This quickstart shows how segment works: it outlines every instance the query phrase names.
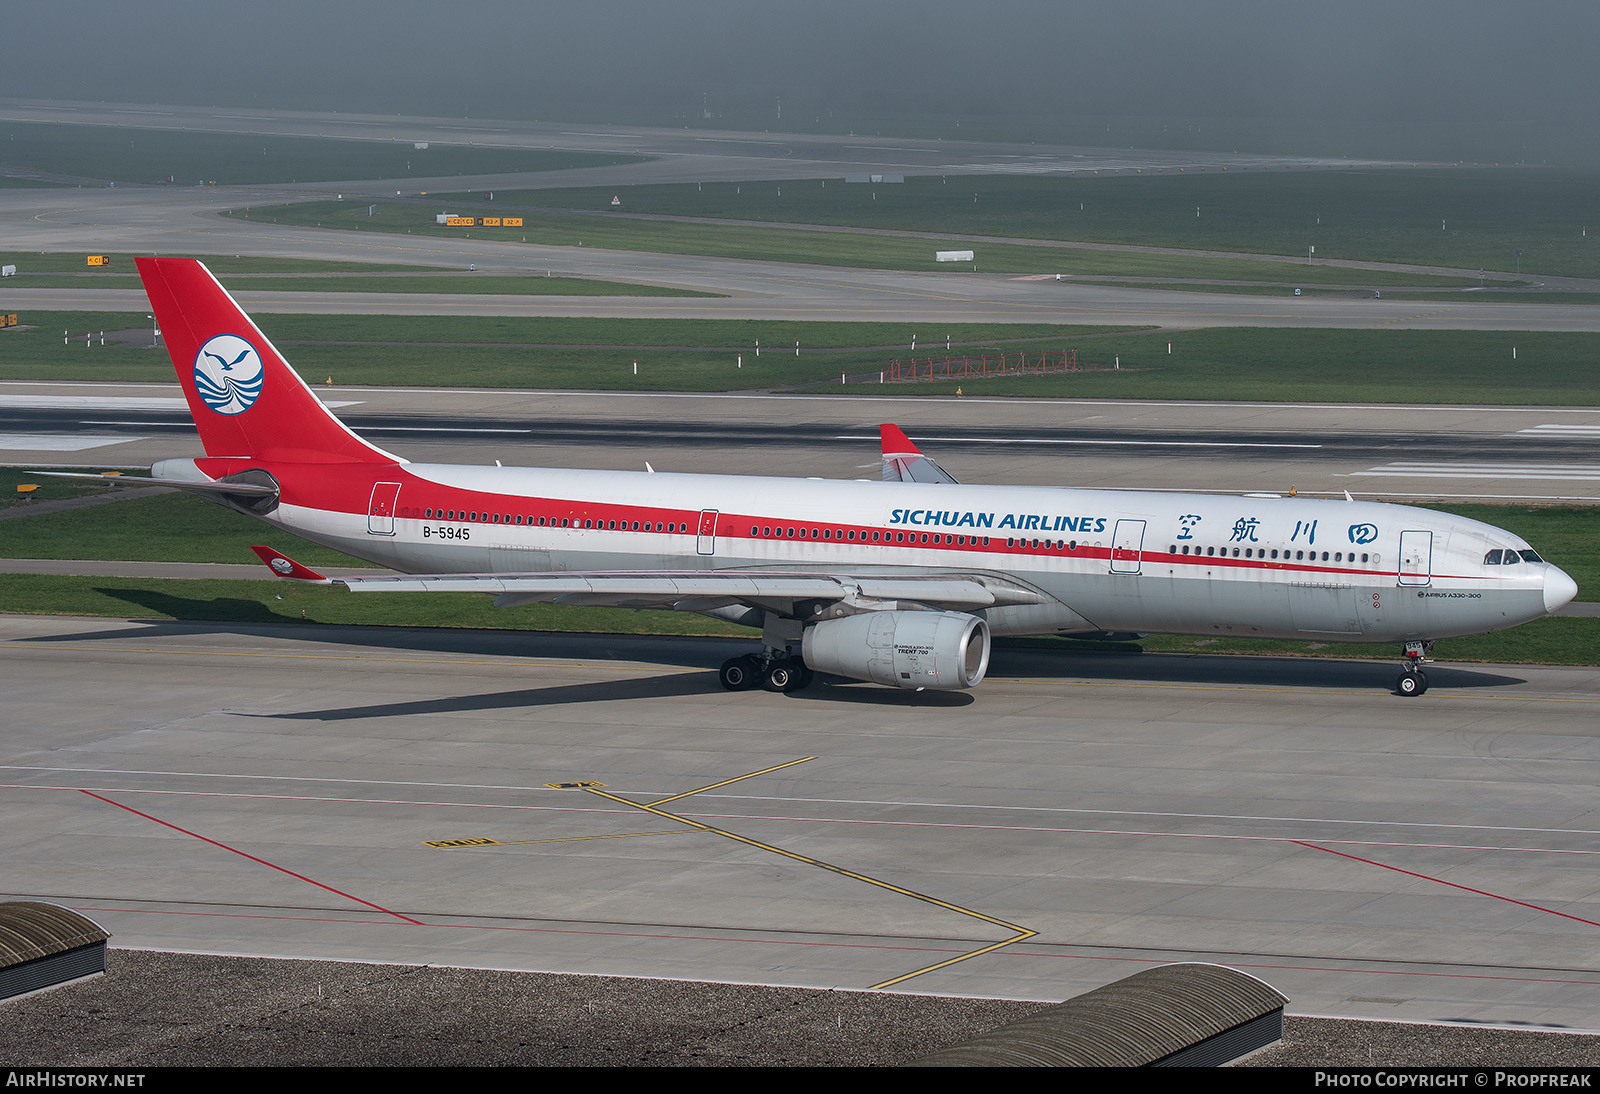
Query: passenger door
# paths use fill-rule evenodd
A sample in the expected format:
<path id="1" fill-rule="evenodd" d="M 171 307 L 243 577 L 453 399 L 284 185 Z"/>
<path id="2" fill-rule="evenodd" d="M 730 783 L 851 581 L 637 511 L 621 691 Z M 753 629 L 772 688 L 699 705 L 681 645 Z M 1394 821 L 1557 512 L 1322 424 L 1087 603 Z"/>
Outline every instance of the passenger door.
<path id="1" fill-rule="evenodd" d="M 1110 568 L 1112 573 L 1137 574 L 1141 572 L 1142 558 L 1142 542 L 1147 522 L 1141 519 L 1118 519 L 1115 526 L 1110 562 Z"/>
<path id="2" fill-rule="evenodd" d="M 1433 533 L 1429 531 L 1410 530 L 1401 532 L 1398 584 L 1402 586 L 1426 586 L 1431 584 L 1431 557 Z"/>
<path id="3" fill-rule="evenodd" d="M 380 482 L 375 484 L 369 501 L 368 534 L 391 536 L 395 534 L 394 519 L 396 512 L 397 498 L 402 484 L 391 482 Z"/>
<path id="4" fill-rule="evenodd" d="M 720 512 L 716 510 L 705 510 L 700 513 L 697 533 L 697 550 L 698 554 L 707 556 L 714 555 L 715 547 L 715 533 L 717 518 Z"/>

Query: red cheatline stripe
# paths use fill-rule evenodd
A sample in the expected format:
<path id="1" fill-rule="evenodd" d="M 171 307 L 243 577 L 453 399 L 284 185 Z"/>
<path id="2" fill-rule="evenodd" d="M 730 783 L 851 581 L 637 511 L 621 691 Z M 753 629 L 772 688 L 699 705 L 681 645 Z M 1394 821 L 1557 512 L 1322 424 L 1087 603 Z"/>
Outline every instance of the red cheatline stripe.
<path id="1" fill-rule="evenodd" d="M 79 790 L 86 795 L 150 821 L 235 854 L 304 882 L 414 925 L 425 925 L 418 921 L 309 878 L 222 843 L 119 803 L 88 790 Z"/>
<path id="2" fill-rule="evenodd" d="M 1306 848 L 1317 850 L 1419 879 L 1428 881 L 1524 907 L 1529 909 L 1564 918 L 1588 925 L 1600 927 L 1600 923 L 1562 912 L 1505 896 L 1443 880 L 1319 845 L 1299 840 L 1290 841 Z"/>

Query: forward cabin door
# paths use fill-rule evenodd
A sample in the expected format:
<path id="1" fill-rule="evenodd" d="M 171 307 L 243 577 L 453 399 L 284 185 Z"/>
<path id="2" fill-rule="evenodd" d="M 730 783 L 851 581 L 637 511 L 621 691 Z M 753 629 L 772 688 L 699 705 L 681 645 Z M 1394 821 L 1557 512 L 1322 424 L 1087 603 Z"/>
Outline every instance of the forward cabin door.
<path id="1" fill-rule="evenodd" d="M 1140 519 L 1118 519 L 1115 525 L 1110 567 L 1112 573 L 1140 574 L 1142 562 L 1142 542 L 1147 522 Z"/>
<path id="2" fill-rule="evenodd" d="M 369 504 L 368 521 L 368 534 L 391 536 L 395 534 L 394 521 L 397 505 L 397 498 L 402 484 L 391 482 L 379 482 L 374 485 Z"/>
<path id="3" fill-rule="evenodd" d="M 700 513 L 697 533 L 697 554 L 708 556 L 714 555 L 715 547 L 715 530 L 719 510 L 705 510 Z"/>
<path id="4" fill-rule="evenodd" d="M 1401 532 L 1398 584 L 1402 586 L 1426 586 L 1431 584 L 1431 557 L 1433 533 L 1429 531 L 1410 530 Z"/>

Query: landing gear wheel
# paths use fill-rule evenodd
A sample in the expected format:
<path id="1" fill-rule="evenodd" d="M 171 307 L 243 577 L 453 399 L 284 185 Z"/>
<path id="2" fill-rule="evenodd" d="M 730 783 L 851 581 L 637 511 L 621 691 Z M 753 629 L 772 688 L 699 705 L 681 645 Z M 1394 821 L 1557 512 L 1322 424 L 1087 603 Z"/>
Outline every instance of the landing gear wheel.
<path id="1" fill-rule="evenodd" d="M 1409 668 L 1401 672 L 1396 682 L 1396 693 L 1404 697 L 1415 697 L 1424 694 L 1428 687 L 1428 681 L 1426 675 L 1422 671 Z"/>
<path id="2" fill-rule="evenodd" d="M 814 682 L 815 672 L 802 664 L 797 671 L 795 680 L 788 691 L 798 691 L 807 688 Z"/>
<path id="3" fill-rule="evenodd" d="M 775 661 L 766 671 L 761 682 L 766 690 L 774 692 L 785 692 L 796 686 L 798 675 L 794 665 L 786 661 Z"/>
<path id="4" fill-rule="evenodd" d="M 760 682 L 761 677 L 757 660 L 753 656 L 747 655 L 742 657 L 734 658 L 724 662 L 719 671 L 719 681 L 727 691 L 740 691 L 752 689 Z"/>

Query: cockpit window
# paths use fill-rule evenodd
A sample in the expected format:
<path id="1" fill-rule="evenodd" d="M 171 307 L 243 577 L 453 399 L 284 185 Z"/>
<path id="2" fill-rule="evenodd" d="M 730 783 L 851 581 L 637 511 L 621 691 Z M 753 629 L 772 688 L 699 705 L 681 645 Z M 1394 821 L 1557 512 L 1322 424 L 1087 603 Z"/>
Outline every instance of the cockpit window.
<path id="1" fill-rule="evenodd" d="M 1484 558 L 1484 565 L 1500 565 L 1502 560 L 1503 551 L 1498 549 L 1489 551 Z"/>
<path id="2" fill-rule="evenodd" d="M 1529 549 L 1520 551 L 1520 555 L 1523 560 L 1530 563 L 1542 563 L 1544 560 L 1534 551 Z"/>

